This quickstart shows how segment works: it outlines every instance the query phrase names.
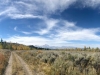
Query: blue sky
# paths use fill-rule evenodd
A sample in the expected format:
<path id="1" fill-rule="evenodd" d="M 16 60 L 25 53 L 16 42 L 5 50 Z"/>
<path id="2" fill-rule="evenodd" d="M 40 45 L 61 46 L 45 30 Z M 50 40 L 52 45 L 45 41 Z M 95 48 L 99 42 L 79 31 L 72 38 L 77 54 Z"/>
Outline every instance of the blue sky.
<path id="1" fill-rule="evenodd" d="M 2 38 L 6 41 L 11 42 L 15 42 L 27 45 L 43 45 L 47 44 L 51 46 L 68 46 L 81 47 L 88 46 L 95 47 L 99 47 L 100 43 L 100 0 L 3 0 L 5 1 L 0 1 L 0 38 Z"/>

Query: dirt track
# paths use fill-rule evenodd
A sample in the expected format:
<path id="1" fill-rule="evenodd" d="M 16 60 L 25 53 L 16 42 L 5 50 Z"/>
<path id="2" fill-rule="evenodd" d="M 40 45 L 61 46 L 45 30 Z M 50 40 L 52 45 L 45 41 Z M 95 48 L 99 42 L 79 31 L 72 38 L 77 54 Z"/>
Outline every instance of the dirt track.
<path id="1" fill-rule="evenodd" d="M 33 75 L 31 70 L 30 70 L 28 66 L 20 56 L 19 56 L 14 52 L 12 52 L 10 58 L 9 57 L 9 62 L 4 75 Z"/>
<path id="2" fill-rule="evenodd" d="M 9 60 L 8 65 L 7 67 L 4 75 L 12 75 L 12 59 L 13 61 L 12 52 Z"/>

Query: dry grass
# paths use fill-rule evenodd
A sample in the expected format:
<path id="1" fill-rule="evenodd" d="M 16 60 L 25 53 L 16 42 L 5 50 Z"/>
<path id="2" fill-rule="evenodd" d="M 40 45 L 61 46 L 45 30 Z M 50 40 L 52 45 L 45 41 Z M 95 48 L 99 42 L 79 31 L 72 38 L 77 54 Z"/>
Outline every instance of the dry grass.
<path id="1" fill-rule="evenodd" d="M 20 62 L 17 57 L 16 58 L 13 54 L 14 58 L 13 56 L 13 62 L 12 71 L 12 75 L 25 75 L 25 73 L 21 64 L 20 63 Z"/>
<path id="2" fill-rule="evenodd" d="M 8 62 L 10 55 L 10 51 L 0 51 L 0 75 L 3 75 L 5 70 L 8 63 Z"/>
<path id="3" fill-rule="evenodd" d="M 70 51 L 72 52 L 68 51 L 25 51 L 23 52 L 18 52 L 18 53 L 28 64 L 34 73 L 35 72 L 39 73 L 39 75 L 42 75 L 41 73 L 43 73 L 43 75 L 95 75 L 100 75 L 100 53 L 88 52 L 83 52 L 79 51 L 81 52 Z"/>

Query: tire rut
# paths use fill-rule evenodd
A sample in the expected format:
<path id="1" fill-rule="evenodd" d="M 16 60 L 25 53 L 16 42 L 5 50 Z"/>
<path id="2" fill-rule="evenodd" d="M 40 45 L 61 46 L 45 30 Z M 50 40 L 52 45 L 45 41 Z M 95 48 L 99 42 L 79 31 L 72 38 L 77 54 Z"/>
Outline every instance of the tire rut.
<path id="1" fill-rule="evenodd" d="M 9 59 L 8 65 L 5 71 L 4 75 L 12 75 L 12 61 L 13 57 L 12 56 L 12 52 Z"/>
<path id="2" fill-rule="evenodd" d="M 17 57 L 13 54 L 12 53 L 13 57 L 13 64 L 12 62 L 13 66 L 12 69 L 13 67 L 12 74 L 13 75 L 26 75 L 23 67 L 21 63 Z"/>
<path id="3" fill-rule="evenodd" d="M 16 58 L 18 58 L 18 60 L 19 60 L 21 65 L 22 65 L 24 72 L 25 70 L 25 75 L 33 75 L 31 70 L 30 70 L 28 65 L 27 65 L 23 59 L 14 52 L 13 53 Z"/>

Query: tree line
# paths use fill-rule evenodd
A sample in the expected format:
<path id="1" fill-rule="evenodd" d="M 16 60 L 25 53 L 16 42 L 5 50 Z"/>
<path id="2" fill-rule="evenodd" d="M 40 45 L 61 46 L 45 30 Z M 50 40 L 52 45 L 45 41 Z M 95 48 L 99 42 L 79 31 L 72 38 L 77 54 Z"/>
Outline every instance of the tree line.
<path id="1" fill-rule="evenodd" d="M 15 50 L 35 50 L 33 49 L 38 50 L 50 50 L 48 48 L 44 48 L 36 47 L 32 45 L 27 46 L 22 44 L 14 43 L 3 41 L 1 38 L 0 45 L 0 49 L 4 49 Z"/>
<path id="2" fill-rule="evenodd" d="M 30 47 L 26 46 L 21 44 L 8 42 L 4 41 L 1 39 L 0 44 L 0 49 L 4 49 L 15 50 L 30 50 Z"/>

